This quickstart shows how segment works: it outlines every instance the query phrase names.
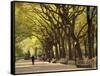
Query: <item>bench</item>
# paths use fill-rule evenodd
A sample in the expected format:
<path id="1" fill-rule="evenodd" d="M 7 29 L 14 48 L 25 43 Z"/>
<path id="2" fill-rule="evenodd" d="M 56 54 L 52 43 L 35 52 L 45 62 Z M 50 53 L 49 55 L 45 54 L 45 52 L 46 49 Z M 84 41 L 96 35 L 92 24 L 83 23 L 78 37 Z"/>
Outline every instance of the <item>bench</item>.
<path id="1" fill-rule="evenodd" d="M 93 62 L 94 64 L 93 60 L 88 60 L 86 61 L 82 60 L 78 60 L 76 63 L 77 68 L 92 68 L 93 66 Z"/>

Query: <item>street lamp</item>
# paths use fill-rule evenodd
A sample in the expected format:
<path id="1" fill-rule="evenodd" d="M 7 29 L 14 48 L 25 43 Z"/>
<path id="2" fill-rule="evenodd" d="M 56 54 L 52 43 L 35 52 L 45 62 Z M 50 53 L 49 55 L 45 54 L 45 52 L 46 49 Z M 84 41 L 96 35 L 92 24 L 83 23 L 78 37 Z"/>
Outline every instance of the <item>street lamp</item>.
<path id="1" fill-rule="evenodd" d="M 75 66 L 76 64 L 76 46 L 77 42 L 75 40 L 74 44 L 75 56 Z"/>

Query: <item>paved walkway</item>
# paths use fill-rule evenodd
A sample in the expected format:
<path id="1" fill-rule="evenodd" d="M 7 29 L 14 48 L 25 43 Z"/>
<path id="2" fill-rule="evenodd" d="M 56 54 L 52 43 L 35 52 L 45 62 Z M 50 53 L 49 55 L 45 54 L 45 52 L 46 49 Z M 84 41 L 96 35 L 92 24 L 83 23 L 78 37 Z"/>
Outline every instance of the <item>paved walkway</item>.
<path id="1" fill-rule="evenodd" d="M 58 63 L 51 63 L 45 62 L 35 61 L 35 63 L 33 66 L 31 60 L 20 60 L 16 62 L 16 68 L 15 72 L 16 74 L 25 73 L 30 73 L 41 72 L 45 72 L 58 71 L 65 71 L 74 70 L 78 70 L 89 69 L 87 68 L 76 68 L 76 66 L 74 65 L 66 65 Z"/>

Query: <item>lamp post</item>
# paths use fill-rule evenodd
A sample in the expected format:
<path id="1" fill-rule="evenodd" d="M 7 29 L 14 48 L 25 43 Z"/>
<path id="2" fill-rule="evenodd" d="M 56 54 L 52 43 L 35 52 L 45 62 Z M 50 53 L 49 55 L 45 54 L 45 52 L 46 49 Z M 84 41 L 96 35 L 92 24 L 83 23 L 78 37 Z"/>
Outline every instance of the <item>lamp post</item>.
<path id="1" fill-rule="evenodd" d="M 75 54 L 75 66 L 76 64 L 76 44 L 77 44 L 75 40 L 74 44 Z"/>

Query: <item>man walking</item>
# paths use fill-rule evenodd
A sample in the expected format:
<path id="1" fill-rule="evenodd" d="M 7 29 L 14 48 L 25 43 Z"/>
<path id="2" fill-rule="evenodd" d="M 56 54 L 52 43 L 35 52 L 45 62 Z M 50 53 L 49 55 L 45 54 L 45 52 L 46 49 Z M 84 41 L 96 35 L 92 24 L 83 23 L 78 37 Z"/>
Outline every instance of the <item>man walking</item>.
<path id="1" fill-rule="evenodd" d="M 34 65 L 34 56 L 32 56 L 32 65 Z"/>

